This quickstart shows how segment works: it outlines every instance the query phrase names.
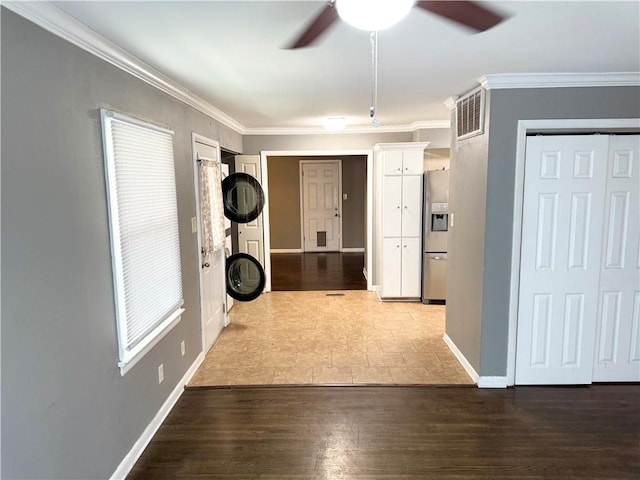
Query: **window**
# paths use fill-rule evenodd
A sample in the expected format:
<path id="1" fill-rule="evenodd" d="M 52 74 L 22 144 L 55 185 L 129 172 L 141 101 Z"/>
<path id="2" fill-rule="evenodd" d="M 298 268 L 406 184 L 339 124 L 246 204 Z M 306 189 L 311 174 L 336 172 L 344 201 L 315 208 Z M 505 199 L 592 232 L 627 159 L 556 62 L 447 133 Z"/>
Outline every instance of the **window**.
<path id="1" fill-rule="evenodd" d="M 173 147 L 173 132 L 102 108 L 101 113 L 108 203 L 119 353 L 119 365 L 122 376 L 174 326 L 179 322 L 183 303 Z"/>

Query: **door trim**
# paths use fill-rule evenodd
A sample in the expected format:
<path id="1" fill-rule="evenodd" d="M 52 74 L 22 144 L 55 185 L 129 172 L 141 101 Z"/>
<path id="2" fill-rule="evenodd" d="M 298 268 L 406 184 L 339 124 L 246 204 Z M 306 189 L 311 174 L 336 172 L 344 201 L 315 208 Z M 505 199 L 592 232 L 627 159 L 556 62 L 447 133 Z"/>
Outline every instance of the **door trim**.
<path id="1" fill-rule="evenodd" d="M 342 160 L 338 159 L 339 160 L 299 160 L 300 202 L 300 222 L 301 230 L 300 234 L 301 238 L 301 251 L 306 253 L 304 237 L 304 192 L 303 169 L 303 164 L 323 164 L 338 163 L 338 195 L 339 215 L 340 221 L 338 222 L 339 248 L 339 252 L 343 251 L 342 206 Z"/>
<path id="2" fill-rule="evenodd" d="M 630 118 L 628 119 L 554 119 L 532 120 L 518 120 L 516 144 L 514 201 L 514 212 L 512 236 L 511 273 L 509 299 L 508 330 L 507 371 L 507 385 L 512 387 L 515 383 L 516 339 L 519 291 L 522 232 L 524 193 L 524 174 L 526 147 L 526 135 L 533 133 L 560 133 L 568 135 L 579 133 L 596 132 L 600 133 L 631 132 L 640 132 L 640 118 Z"/>
<path id="3" fill-rule="evenodd" d="M 191 146 L 193 170 L 195 206 L 196 218 L 195 232 L 192 224 L 191 232 L 196 234 L 197 248 L 198 283 L 199 289 L 198 296 L 200 305 L 201 347 L 201 351 L 206 353 L 205 324 L 205 320 L 203 294 L 204 289 L 203 282 L 202 268 L 199 267 L 203 264 L 202 253 L 202 244 L 200 234 L 201 217 L 199 191 L 199 169 L 196 152 L 196 142 L 208 145 L 217 150 L 218 158 L 221 162 L 219 142 L 199 134 L 192 132 L 191 137 Z M 224 326 L 226 327 L 229 323 L 227 303 L 225 276 L 222 276 L 221 281 L 223 292 L 222 298 L 225 300 L 224 307 Z M 223 268 L 223 273 L 226 277 L 226 268 Z"/>
<path id="4" fill-rule="evenodd" d="M 330 150 L 270 151 L 261 151 L 261 167 L 263 179 L 263 188 L 265 196 L 265 206 L 263 210 L 265 262 L 264 266 L 266 278 L 265 292 L 271 292 L 270 230 L 269 215 L 269 200 L 267 162 L 269 156 L 339 156 L 362 155 L 367 155 L 366 166 L 366 218 L 367 222 L 366 237 L 366 253 L 365 266 L 368 291 L 374 291 L 373 284 L 373 206 L 373 149 L 358 149 L 354 150 Z"/>

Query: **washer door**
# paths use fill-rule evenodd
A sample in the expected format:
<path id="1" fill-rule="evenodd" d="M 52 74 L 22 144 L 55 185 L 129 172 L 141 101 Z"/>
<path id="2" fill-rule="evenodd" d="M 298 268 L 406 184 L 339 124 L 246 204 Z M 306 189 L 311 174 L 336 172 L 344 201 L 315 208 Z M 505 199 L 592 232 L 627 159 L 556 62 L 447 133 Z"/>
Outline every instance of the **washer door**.
<path id="1" fill-rule="evenodd" d="M 222 186 L 224 213 L 227 218 L 238 223 L 247 223 L 256 219 L 260 214 L 264 206 L 264 192 L 258 180 L 253 176 L 243 172 L 236 172 L 226 177 L 222 182 Z"/>
<path id="2" fill-rule="evenodd" d="M 226 279 L 227 293 L 233 298 L 239 301 L 251 301 L 257 298 L 263 291 L 265 284 L 265 273 L 259 261 L 254 257 L 245 253 L 237 253 L 228 257 L 226 261 Z"/>

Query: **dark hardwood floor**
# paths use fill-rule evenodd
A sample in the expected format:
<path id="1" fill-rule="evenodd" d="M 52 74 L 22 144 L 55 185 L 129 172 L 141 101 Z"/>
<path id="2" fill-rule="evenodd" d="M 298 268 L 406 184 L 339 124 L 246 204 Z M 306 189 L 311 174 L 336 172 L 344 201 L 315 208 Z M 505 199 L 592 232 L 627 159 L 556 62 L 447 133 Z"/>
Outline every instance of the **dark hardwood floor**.
<path id="1" fill-rule="evenodd" d="M 521 387 L 495 390 L 453 387 L 313 387 L 204 389 L 186 390 L 129 475 L 128 479 L 368 479 L 547 479 L 640 479 L 640 385 L 595 385 L 588 387 Z"/>
<path id="2" fill-rule="evenodd" d="M 330 290 L 366 290 L 366 280 L 363 273 L 364 263 L 364 253 L 356 253 L 325 252 L 327 253 L 288 253 L 271 255 L 272 285 L 272 291 L 307 291 Z"/>

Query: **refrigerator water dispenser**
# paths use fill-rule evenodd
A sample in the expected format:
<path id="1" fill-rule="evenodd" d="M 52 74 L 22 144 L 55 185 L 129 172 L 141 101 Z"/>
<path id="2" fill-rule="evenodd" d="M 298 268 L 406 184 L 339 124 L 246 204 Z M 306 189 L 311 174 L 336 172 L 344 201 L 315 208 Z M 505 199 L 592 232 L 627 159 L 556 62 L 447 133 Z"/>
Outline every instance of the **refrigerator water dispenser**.
<path id="1" fill-rule="evenodd" d="M 431 231 L 435 232 L 440 231 L 448 231 L 448 214 L 431 214 Z"/>

